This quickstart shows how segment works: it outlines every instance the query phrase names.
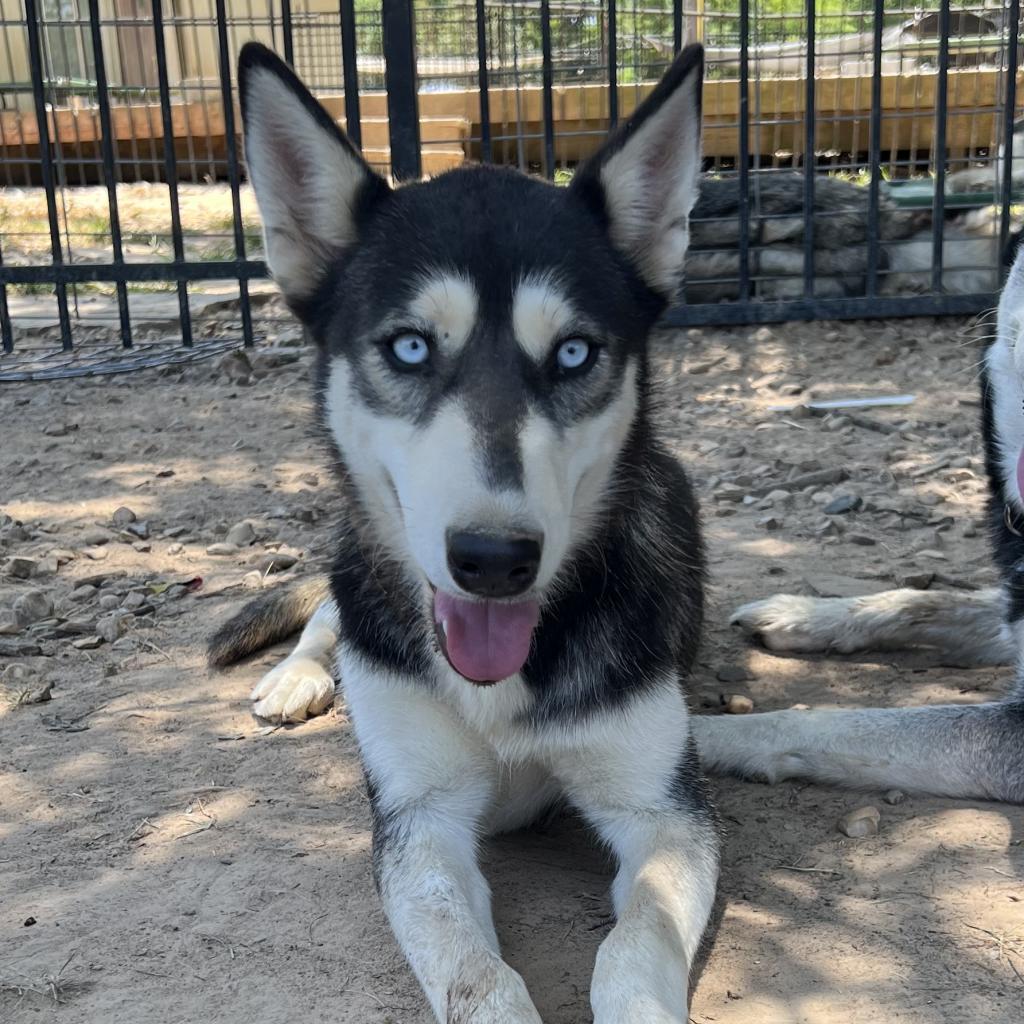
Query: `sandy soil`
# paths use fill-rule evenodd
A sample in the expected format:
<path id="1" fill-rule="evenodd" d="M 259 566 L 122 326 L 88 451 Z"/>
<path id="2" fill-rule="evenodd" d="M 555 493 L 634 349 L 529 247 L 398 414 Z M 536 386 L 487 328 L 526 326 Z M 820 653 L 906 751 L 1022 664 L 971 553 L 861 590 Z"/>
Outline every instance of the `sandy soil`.
<path id="1" fill-rule="evenodd" d="M 0 705 L 0 1021 L 274 1024 L 285 1021 L 426 1024 L 430 1015 L 386 928 L 371 882 L 369 816 L 352 737 L 343 708 L 299 727 L 268 731 L 249 715 L 247 692 L 280 650 L 219 676 L 205 670 L 201 646 L 209 631 L 251 595 L 253 562 L 275 548 L 299 557 L 295 567 L 266 581 L 275 586 L 315 568 L 328 551 L 334 498 L 320 449 L 308 430 L 308 351 L 290 348 L 259 355 L 253 383 L 239 385 L 237 364 L 0 389 L 0 510 L 17 522 L 0 527 L 0 556 L 36 559 L 38 575 L 25 581 L 0 573 L 0 619 L 31 590 L 55 602 L 49 620 L 0 638 L 5 704 Z M 1006 682 L 1006 669 L 964 670 L 936 665 L 926 654 L 835 659 L 780 658 L 746 646 L 725 624 L 736 603 L 783 589 L 843 594 L 892 586 L 909 575 L 939 586 L 983 584 L 993 578 L 978 523 L 983 494 L 974 371 L 981 350 L 960 321 L 691 331 L 667 340 L 661 358 L 672 389 L 666 415 L 703 496 L 714 580 L 708 637 L 693 684 L 694 707 L 717 714 L 720 693 L 747 693 L 761 710 L 804 704 L 852 706 L 988 699 Z M 770 788 L 719 779 L 714 786 L 725 826 L 722 924 L 691 1010 L 698 1024 L 797 1024 L 1019 1022 L 1024 1005 L 1024 810 L 997 805 L 911 797 L 895 806 L 869 795 L 791 784 Z M 589 966 L 608 925 L 609 864 L 576 820 L 564 818 L 484 846 L 507 958 L 524 974 L 547 1024 L 586 1022 Z M 772 405 L 814 397 L 904 392 L 919 396 L 909 409 L 864 412 L 857 422 L 772 411 Z M 747 506 L 734 497 L 815 468 L 842 468 L 848 481 Z M 840 815 L 868 801 L 883 811 L 878 837 L 851 841 L 835 829 Z M 220 558 L 205 551 L 240 520 L 252 521 L 258 538 L 251 549 Z M 862 511 L 826 517 L 821 503 L 838 492 L 862 496 Z M 148 523 L 148 542 L 111 525 L 119 505 Z M 16 704 L 46 681 L 53 684 L 51 701 Z M 119 626 L 116 606 L 138 606 Z M 69 595 L 91 578 L 98 592 Z"/>

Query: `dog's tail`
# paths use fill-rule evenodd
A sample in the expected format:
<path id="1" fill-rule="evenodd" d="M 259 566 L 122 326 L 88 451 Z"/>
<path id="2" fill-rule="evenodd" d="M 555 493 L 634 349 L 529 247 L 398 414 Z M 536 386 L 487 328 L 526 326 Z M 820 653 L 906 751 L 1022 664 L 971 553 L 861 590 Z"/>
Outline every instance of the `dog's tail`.
<path id="1" fill-rule="evenodd" d="M 325 575 L 317 575 L 288 588 L 278 588 L 250 602 L 239 612 L 218 629 L 209 642 L 207 650 L 208 662 L 212 667 L 226 667 L 287 638 L 304 627 L 317 609 L 329 595 L 329 581 Z"/>

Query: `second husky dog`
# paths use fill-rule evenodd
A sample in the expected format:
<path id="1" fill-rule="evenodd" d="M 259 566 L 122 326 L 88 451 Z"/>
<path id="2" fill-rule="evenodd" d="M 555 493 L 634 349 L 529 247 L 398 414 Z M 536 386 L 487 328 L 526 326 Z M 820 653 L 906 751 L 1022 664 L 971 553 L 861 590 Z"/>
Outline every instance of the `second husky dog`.
<path id="1" fill-rule="evenodd" d="M 339 466 L 343 516 L 328 600 L 315 611 L 295 655 L 262 685 L 257 713 L 296 718 L 323 707 L 333 688 L 328 661 L 334 659 L 360 748 L 374 815 L 373 855 L 377 882 L 390 923 L 438 1019 L 449 1024 L 540 1024 L 521 977 L 501 957 L 475 848 L 480 834 L 524 824 L 561 796 L 578 808 L 618 858 L 612 895 L 617 922 L 599 950 L 590 994 L 596 1024 L 686 1024 L 688 973 L 712 907 L 718 868 L 717 829 L 697 758 L 682 680 L 696 653 L 702 618 L 703 561 L 696 504 L 686 477 L 657 434 L 652 414 L 647 336 L 679 286 L 700 167 L 701 49 L 687 48 L 633 116 L 564 190 L 495 167 L 464 169 L 394 190 L 376 176 L 286 65 L 259 44 L 242 50 L 239 73 L 248 168 L 263 218 L 268 263 L 284 295 L 319 346 L 318 409 Z M 212 660 L 227 664 L 306 620 L 325 593 L 315 587 L 247 609 L 214 638 Z"/>

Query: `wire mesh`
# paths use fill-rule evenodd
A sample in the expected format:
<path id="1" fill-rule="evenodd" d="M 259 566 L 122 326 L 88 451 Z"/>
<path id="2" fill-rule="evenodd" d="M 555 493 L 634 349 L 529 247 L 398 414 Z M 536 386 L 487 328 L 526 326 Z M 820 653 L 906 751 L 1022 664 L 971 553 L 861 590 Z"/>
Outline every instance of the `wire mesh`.
<path id="1" fill-rule="evenodd" d="M 175 322 L 178 344 L 210 339 L 203 311 L 228 299 L 238 303 L 237 329 L 220 335 L 225 343 L 250 343 L 261 334 L 249 303 L 273 289 L 264 279 L 258 211 L 239 167 L 233 58 L 245 40 L 258 39 L 291 56 L 297 70 L 380 171 L 390 174 L 394 132 L 415 127 L 420 167 L 428 176 L 478 159 L 503 163 L 565 183 L 615 124 L 629 117 L 686 40 L 705 44 L 705 178 L 676 322 L 750 321 L 769 318 L 979 310 L 991 302 L 1024 206 L 1024 130 L 1020 134 L 1019 0 L 977 0 L 961 3 L 897 0 L 387 0 L 409 6 L 414 56 L 390 75 L 415 97 L 397 125 L 389 119 L 384 18 L 377 0 L 0 0 L 0 373 L 14 365 L 26 330 L 68 352 L 89 326 L 102 326 L 128 350 L 141 324 Z"/>

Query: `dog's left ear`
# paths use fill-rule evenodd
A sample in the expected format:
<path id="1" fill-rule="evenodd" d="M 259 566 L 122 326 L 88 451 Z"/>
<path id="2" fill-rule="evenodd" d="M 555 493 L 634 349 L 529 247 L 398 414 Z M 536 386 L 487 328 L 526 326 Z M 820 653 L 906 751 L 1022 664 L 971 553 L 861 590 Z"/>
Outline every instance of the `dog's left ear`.
<path id="1" fill-rule="evenodd" d="M 603 211 L 613 244 L 634 264 L 649 287 L 670 302 L 680 287 L 689 237 L 688 218 L 699 192 L 701 105 L 704 59 L 701 45 L 691 45 L 682 51 L 650 96 L 636 110 L 632 116 L 576 174 L 570 187 L 593 207 Z"/>

